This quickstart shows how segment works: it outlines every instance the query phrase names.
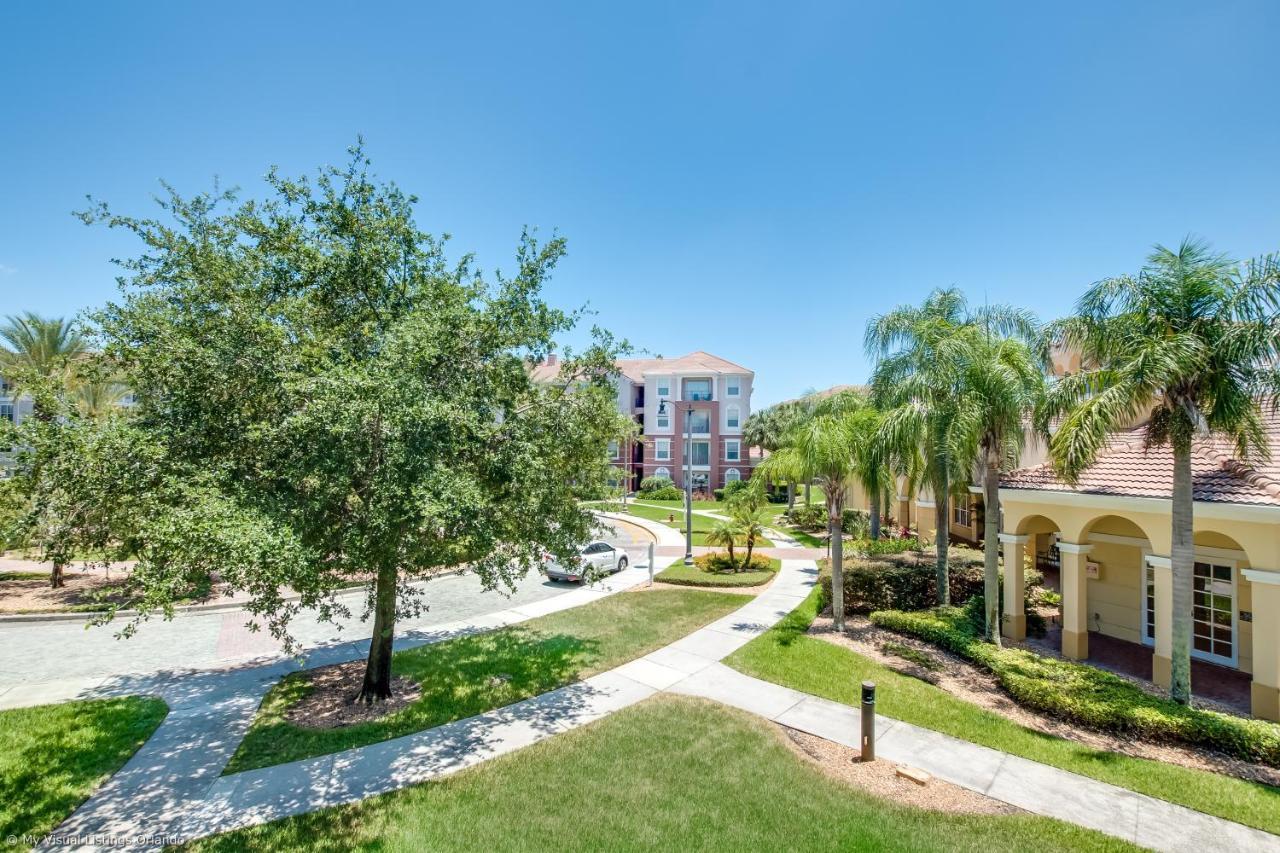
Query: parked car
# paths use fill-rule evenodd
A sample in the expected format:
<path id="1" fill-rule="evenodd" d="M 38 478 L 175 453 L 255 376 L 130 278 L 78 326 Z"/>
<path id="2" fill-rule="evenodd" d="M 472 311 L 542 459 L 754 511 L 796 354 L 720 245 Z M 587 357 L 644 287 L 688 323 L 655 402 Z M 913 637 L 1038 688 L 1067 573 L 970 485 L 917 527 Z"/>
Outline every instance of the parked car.
<path id="1" fill-rule="evenodd" d="M 559 563 L 550 555 L 544 556 L 544 570 L 550 580 L 581 581 L 587 573 L 598 574 L 620 572 L 628 566 L 628 558 L 626 552 L 604 541 L 597 540 L 588 543 L 579 549 L 580 564 L 571 566 L 565 566 Z"/>

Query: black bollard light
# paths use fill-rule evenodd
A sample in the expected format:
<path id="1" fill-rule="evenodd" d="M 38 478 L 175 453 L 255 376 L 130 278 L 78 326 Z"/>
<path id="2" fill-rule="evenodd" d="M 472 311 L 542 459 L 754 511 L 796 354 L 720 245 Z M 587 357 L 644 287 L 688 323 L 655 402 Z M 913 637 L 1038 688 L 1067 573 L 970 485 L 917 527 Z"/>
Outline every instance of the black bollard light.
<path id="1" fill-rule="evenodd" d="M 875 761 L 875 696 L 876 686 L 874 682 L 868 681 L 862 681 L 861 688 L 861 761 L 866 762 Z"/>

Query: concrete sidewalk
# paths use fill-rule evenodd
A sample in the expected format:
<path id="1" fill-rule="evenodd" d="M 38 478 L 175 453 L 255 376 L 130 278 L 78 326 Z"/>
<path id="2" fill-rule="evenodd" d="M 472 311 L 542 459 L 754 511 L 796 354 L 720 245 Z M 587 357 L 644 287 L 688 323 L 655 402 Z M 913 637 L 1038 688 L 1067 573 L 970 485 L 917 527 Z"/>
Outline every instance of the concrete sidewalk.
<path id="1" fill-rule="evenodd" d="M 172 844 L 362 799 L 446 775 L 581 726 L 664 691 L 704 697 L 752 712 L 783 725 L 856 748 L 861 724 L 858 710 L 748 676 L 722 665 L 719 661 L 776 624 L 810 594 L 818 569 L 807 561 L 786 561 L 768 589 L 742 608 L 663 648 L 594 677 L 509 706 L 412 735 L 334 754 L 221 777 L 217 776 L 242 736 L 261 695 L 281 672 L 220 692 L 206 692 L 173 707 L 167 722 L 119 774 L 57 830 L 59 835 L 104 834 L 114 836 L 161 834 Z M 925 770 L 939 778 L 1033 812 L 1092 828 L 1153 849 L 1176 851 L 1211 849 L 1280 851 L 1279 837 L 1121 788 L 881 716 L 878 723 L 877 756 Z M 468 628 L 494 627 L 564 607 L 566 596 L 516 612 L 495 615 Z M 647 570 L 630 569 L 618 578 L 620 588 L 647 578 Z M 580 604 L 610 592 L 583 589 Z"/>

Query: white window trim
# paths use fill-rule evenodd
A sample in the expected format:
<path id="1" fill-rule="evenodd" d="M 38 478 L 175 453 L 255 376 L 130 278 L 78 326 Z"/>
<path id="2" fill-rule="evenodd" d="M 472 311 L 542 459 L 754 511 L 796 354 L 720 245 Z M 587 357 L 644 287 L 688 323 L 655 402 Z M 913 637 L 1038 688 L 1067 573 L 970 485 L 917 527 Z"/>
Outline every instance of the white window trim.
<path id="1" fill-rule="evenodd" d="M 1231 659 L 1195 650 L 1193 637 L 1190 652 L 1192 658 L 1238 669 L 1241 638 L 1239 628 L 1239 579 L 1242 571 L 1238 560 L 1222 556 L 1229 549 L 1206 548 L 1195 547 L 1193 554 L 1193 562 L 1204 562 L 1210 565 L 1228 566 L 1231 571 L 1232 593 L 1232 647 L 1233 655 Z M 1148 566 L 1154 567 L 1156 571 L 1171 571 L 1167 557 L 1155 556 L 1149 547 L 1143 547 L 1140 567 L 1139 602 L 1139 634 L 1143 645 L 1154 648 L 1155 638 L 1146 636 L 1148 577 Z"/>
<path id="2" fill-rule="evenodd" d="M 616 441 L 612 441 L 608 444 L 612 447 L 608 450 L 611 460 L 616 461 L 621 458 L 621 443 Z"/>
<path id="3" fill-rule="evenodd" d="M 741 395 L 741 377 L 727 377 L 725 383 L 726 393 L 726 397 L 731 398 L 739 398 Z M 737 392 L 731 390 L 730 382 L 734 382 L 737 383 Z"/>
<path id="4" fill-rule="evenodd" d="M 726 439 L 725 442 L 724 457 L 724 461 L 731 462 L 741 462 L 741 441 L 738 439 Z M 729 454 L 729 449 L 731 445 L 736 445 L 737 455 L 731 458 Z"/>
<path id="5" fill-rule="evenodd" d="M 741 407 L 736 404 L 732 404 L 725 407 L 725 428 L 728 430 L 740 430 L 742 421 L 741 414 Z M 730 423 L 730 412 L 736 415 L 737 423 Z"/>
<path id="6" fill-rule="evenodd" d="M 730 468 L 725 470 L 724 479 L 724 483 L 727 487 L 728 482 L 741 481 L 741 474 L 738 468 Z M 729 476 L 731 473 L 735 475 L 732 479 Z"/>
<path id="7" fill-rule="evenodd" d="M 660 466 L 655 468 L 652 476 L 656 478 L 664 478 L 668 480 L 672 480 L 670 469 L 665 466 Z"/>
<path id="8" fill-rule="evenodd" d="M 656 439 L 654 457 L 655 461 L 671 461 L 671 439 Z"/>

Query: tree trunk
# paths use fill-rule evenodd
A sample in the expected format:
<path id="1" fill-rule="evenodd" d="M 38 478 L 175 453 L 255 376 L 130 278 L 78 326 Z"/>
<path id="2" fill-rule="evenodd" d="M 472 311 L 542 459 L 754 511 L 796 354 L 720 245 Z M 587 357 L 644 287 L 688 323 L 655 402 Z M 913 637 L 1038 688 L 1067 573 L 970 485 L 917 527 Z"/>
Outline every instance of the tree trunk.
<path id="1" fill-rule="evenodd" d="M 54 560 L 51 575 L 51 589 L 57 589 L 65 587 L 64 566 L 60 561 Z"/>
<path id="2" fill-rule="evenodd" d="M 988 640 L 998 646 L 1001 644 L 1000 615 L 999 538 L 999 455 L 993 451 L 988 451 L 983 483 L 984 511 L 984 577 L 985 625 Z M 1021 566 L 1006 566 L 1004 571 L 1021 571 Z"/>
<path id="3" fill-rule="evenodd" d="M 832 573 L 832 597 L 833 617 L 835 629 L 839 632 L 843 632 L 845 618 L 844 609 L 843 566 L 842 513 L 842 508 L 828 504 L 829 516 L 828 526 Z"/>
<path id="4" fill-rule="evenodd" d="M 750 567 L 755 541 L 754 536 L 748 536 L 746 543 L 746 554 L 743 566 L 743 570 L 749 569 Z"/>
<path id="5" fill-rule="evenodd" d="M 794 482 L 789 480 L 787 484 L 787 505 L 788 511 L 794 509 L 795 497 L 795 491 Z"/>
<path id="6" fill-rule="evenodd" d="M 939 493 L 935 497 L 936 571 L 936 587 L 938 603 L 943 606 L 950 605 L 949 574 L 948 554 L 949 550 L 949 482 L 944 482 Z"/>
<path id="7" fill-rule="evenodd" d="M 730 538 L 727 548 L 728 555 L 732 569 L 736 573 L 737 571 L 737 565 L 735 555 L 735 545 L 734 540 Z"/>
<path id="8" fill-rule="evenodd" d="M 1189 704 L 1191 697 L 1191 674 L 1192 596 L 1194 555 L 1193 542 L 1193 503 L 1190 441 L 1180 442 L 1175 439 L 1173 443 L 1174 471 L 1172 498 L 1172 546 L 1171 550 L 1172 602 L 1173 611 L 1171 621 L 1172 636 L 1170 698 L 1182 704 Z M 1165 614 L 1157 614 L 1157 618 L 1162 618 Z"/>
<path id="9" fill-rule="evenodd" d="M 811 491 L 810 484 L 807 480 L 804 485 L 804 502 L 806 507 L 811 506 Z"/>
<path id="10" fill-rule="evenodd" d="M 375 594 L 375 615 L 372 639 L 363 684 L 355 700 L 369 704 L 388 699 L 391 695 L 391 663 L 393 648 L 396 603 L 397 569 L 393 566 L 380 568 L 376 581 Z"/>
<path id="11" fill-rule="evenodd" d="M 877 491 L 871 498 L 869 510 L 869 535 L 872 540 L 877 540 L 880 538 L 881 518 L 881 496 Z"/>

